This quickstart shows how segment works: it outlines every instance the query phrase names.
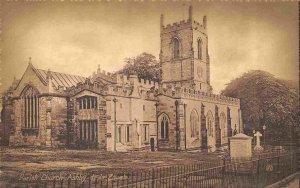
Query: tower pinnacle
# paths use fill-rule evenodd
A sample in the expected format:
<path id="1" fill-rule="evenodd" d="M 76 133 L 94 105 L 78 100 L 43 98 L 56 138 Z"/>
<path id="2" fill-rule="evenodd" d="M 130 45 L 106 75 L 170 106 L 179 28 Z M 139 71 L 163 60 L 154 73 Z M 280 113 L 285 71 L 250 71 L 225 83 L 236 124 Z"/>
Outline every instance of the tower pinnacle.
<path id="1" fill-rule="evenodd" d="M 193 20 L 193 7 L 191 6 L 189 6 L 189 21 L 192 22 Z"/>
<path id="2" fill-rule="evenodd" d="M 203 26 L 206 30 L 207 28 L 207 17 L 205 15 L 203 18 Z"/>
<path id="3" fill-rule="evenodd" d="M 162 28 L 164 25 L 164 16 L 165 15 L 161 14 L 160 19 L 160 27 Z"/>

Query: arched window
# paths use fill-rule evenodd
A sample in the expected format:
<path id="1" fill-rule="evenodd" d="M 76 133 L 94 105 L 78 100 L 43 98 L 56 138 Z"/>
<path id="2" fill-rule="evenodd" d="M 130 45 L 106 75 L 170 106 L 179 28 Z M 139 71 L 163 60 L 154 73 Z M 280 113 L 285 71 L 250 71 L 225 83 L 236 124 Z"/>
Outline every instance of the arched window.
<path id="1" fill-rule="evenodd" d="M 173 42 L 174 44 L 174 50 L 173 48 L 174 52 L 174 58 L 178 58 L 179 56 L 179 40 L 176 38 L 175 37 Z"/>
<path id="2" fill-rule="evenodd" d="M 226 118 L 224 113 L 221 113 L 220 117 L 220 121 L 221 133 L 223 138 L 227 137 L 227 129 L 226 122 Z"/>
<path id="3" fill-rule="evenodd" d="M 199 119 L 196 111 L 194 110 L 193 110 L 190 116 L 190 129 L 191 137 L 197 137 L 198 135 L 198 125 Z"/>
<path id="4" fill-rule="evenodd" d="M 198 59 L 202 59 L 202 41 L 200 38 L 198 41 Z"/>
<path id="5" fill-rule="evenodd" d="M 161 138 L 164 139 L 168 139 L 169 131 L 169 122 L 168 117 L 164 114 L 163 113 L 160 124 L 161 126 Z"/>
<path id="6" fill-rule="evenodd" d="M 39 92 L 34 88 L 30 86 L 27 86 L 23 91 L 21 97 L 23 101 L 23 110 L 24 118 L 23 129 L 38 129 L 39 125 L 39 100 L 38 96 Z"/>

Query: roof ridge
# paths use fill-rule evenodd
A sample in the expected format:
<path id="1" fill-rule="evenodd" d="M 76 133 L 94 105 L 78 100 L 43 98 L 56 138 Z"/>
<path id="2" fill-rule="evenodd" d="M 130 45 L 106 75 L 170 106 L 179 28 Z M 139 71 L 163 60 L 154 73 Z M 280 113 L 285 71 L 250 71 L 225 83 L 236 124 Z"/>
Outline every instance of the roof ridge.
<path id="1" fill-rule="evenodd" d="M 69 75 L 74 76 L 78 76 L 84 78 L 89 78 L 84 76 L 74 74 L 64 73 L 50 70 L 50 72 L 61 74 Z M 47 72 L 47 70 L 36 68 L 37 70 L 41 70 Z"/>

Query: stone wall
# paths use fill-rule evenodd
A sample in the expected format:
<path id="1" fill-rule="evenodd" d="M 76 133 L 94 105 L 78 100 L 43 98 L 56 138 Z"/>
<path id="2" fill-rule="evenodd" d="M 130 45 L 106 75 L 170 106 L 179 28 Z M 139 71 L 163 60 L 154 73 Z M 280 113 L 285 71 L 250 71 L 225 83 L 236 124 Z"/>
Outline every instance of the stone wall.
<path id="1" fill-rule="evenodd" d="M 15 99 L 14 102 L 13 113 L 15 130 L 12 135 L 10 139 L 10 145 L 30 145 L 52 147 L 65 146 L 66 142 L 66 134 L 67 136 L 66 127 L 66 114 L 67 110 L 66 103 L 66 98 L 62 97 L 45 96 L 41 96 L 39 99 L 39 107 L 38 124 L 39 126 L 37 130 L 29 130 L 24 129 L 24 103 L 23 99 Z"/>
<path id="2" fill-rule="evenodd" d="M 159 102 L 158 111 L 158 123 L 159 121 L 158 130 L 158 142 L 159 150 L 175 150 L 176 148 L 176 110 L 175 103 L 176 99 L 175 98 L 171 98 L 163 95 L 159 95 L 158 98 Z M 163 114 L 165 114 L 169 119 L 169 138 L 167 139 L 161 139 L 160 121 Z"/>
<path id="3" fill-rule="evenodd" d="M 72 97 L 75 103 L 75 107 L 74 124 L 76 130 L 74 131 L 76 132 L 75 137 L 75 143 L 77 139 L 78 141 L 79 139 L 79 121 L 84 120 L 97 120 L 98 140 L 98 148 L 101 149 L 106 149 L 106 131 L 107 133 L 106 126 L 106 118 L 107 120 L 106 112 L 107 110 L 106 105 L 106 101 L 104 97 L 93 92 L 87 90 L 83 90 L 76 95 Z M 79 109 L 79 104 L 77 101 L 78 98 L 85 96 L 92 96 L 97 98 L 97 108 L 95 109 Z"/>
<path id="4" fill-rule="evenodd" d="M 207 143 L 209 148 L 214 152 L 217 148 L 217 136 L 221 142 L 221 146 L 226 146 L 228 143 L 228 136 L 222 136 L 222 131 L 228 132 L 227 123 L 227 119 L 225 119 L 223 123 L 223 127 L 220 127 L 220 135 L 216 134 L 217 130 L 216 119 L 217 114 L 220 122 L 221 115 L 227 118 L 227 108 L 230 108 L 231 126 L 232 130 L 236 130 L 238 132 L 242 132 L 239 129 L 239 119 L 238 115 L 239 105 L 227 104 L 223 102 L 207 101 L 199 100 L 188 98 L 174 98 L 162 95 L 158 95 L 159 104 L 158 113 L 161 114 L 165 113 L 169 117 L 170 121 L 169 134 L 169 139 L 165 140 L 159 141 L 159 145 L 160 149 L 176 149 L 176 113 L 175 102 L 177 99 L 179 103 L 178 112 L 178 119 L 180 135 L 178 139 L 180 143 L 179 149 L 183 150 L 185 149 L 199 149 L 202 145 L 202 141 L 200 132 L 201 128 L 200 121 L 201 123 L 201 106 L 204 105 L 204 114 L 206 117 L 206 129 L 208 129 L 208 125 L 207 118 L 210 117 L 212 121 L 213 135 L 208 137 Z M 193 110 L 197 114 L 198 118 L 196 130 L 197 130 L 197 136 L 191 137 L 191 114 Z M 184 105 L 186 104 L 185 113 L 184 112 Z M 216 107 L 217 105 L 218 111 L 216 115 Z M 158 135 L 160 135 L 160 129 L 158 129 Z M 242 129 L 241 121 L 240 123 L 240 128 Z M 160 127 L 160 121 L 159 124 Z"/>
<path id="5" fill-rule="evenodd" d="M 66 146 L 67 138 L 67 126 L 66 122 L 67 118 L 67 102 L 66 98 L 58 97 L 53 97 L 50 102 L 51 102 L 51 129 L 52 145 L 53 147 Z"/>
<path id="6" fill-rule="evenodd" d="M 14 104 L 13 100 L 5 100 L 3 103 L 3 112 L 1 118 L 2 127 L 1 132 L 1 143 L 5 145 L 8 145 L 10 136 L 14 135 L 16 127 L 15 128 L 14 113 Z"/>
<path id="7" fill-rule="evenodd" d="M 115 105 L 113 100 L 116 99 L 116 128 L 122 126 L 122 142 L 117 144 L 117 150 L 127 150 L 136 149 L 149 148 L 149 143 L 150 137 L 155 138 L 156 136 L 156 120 L 155 101 L 138 98 L 131 97 L 131 98 L 119 96 L 107 96 L 106 99 L 107 119 L 106 123 L 107 127 L 107 133 L 110 137 L 107 137 L 107 150 L 112 151 L 114 150 L 114 145 L 115 133 L 114 115 L 115 115 Z M 143 141 L 143 126 L 148 124 L 149 128 L 149 137 L 148 141 Z M 125 143 L 125 127 L 130 125 L 130 141 Z"/>

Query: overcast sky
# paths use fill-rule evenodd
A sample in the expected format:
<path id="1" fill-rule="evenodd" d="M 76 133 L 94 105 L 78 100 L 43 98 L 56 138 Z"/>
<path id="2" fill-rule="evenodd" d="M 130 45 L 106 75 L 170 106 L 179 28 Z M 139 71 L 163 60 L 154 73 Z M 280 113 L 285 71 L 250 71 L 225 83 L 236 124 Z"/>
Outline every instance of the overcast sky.
<path id="1" fill-rule="evenodd" d="M 48 69 L 59 72 L 88 76 L 97 69 L 99 63 L 102 69 L 113 72 L 121 68 L 124 64 L 124 58 L 135 56 L 143 52 L 151 53 L 158 58 L 160 47 L 159 19 L 162 12 L 165 16 L 165 24 L 187 19 L 189 3 L 175 2 L 164 3 L 160 2 L 148 2 L 130 3 L 126 2 L 112 3 L 97 2 L 93 3 L 65 3 L 27 2 L 23 3 L 4 3 L 2 7 L 2 54 L 1 73 L 2 81 L 1 92 L 10 85 L 14 76 L 20 79 L 28 64 L 28 58 L 32 56 L 32 63 L 35 67 L 47 70 Z M 225 84 L 251 69 L 259 69 L 267 71 L 281 78 L 298 81 L 298 3 L 268 3 L 262 2 L 258 3 L 239 3 L 193 2 L 194 19 L 200 22 L 205 14 L 208 18 L 208 28 L 209 52 L 211 59 L 211 83 L 216 93 L 225 88 Z"/>

